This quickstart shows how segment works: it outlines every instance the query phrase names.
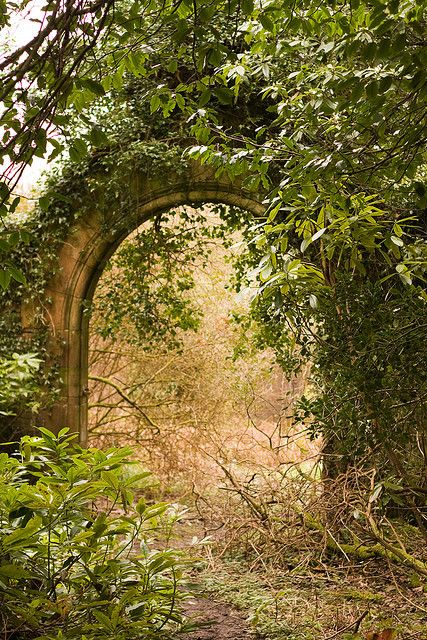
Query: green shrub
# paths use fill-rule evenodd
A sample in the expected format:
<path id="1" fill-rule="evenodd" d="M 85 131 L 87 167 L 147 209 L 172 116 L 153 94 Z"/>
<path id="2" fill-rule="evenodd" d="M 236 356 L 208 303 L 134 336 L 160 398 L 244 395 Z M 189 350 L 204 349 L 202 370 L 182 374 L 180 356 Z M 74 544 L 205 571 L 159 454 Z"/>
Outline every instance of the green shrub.
<path id="1" fill-rule="evenodd" d="M 180 627 L 182 620 L 177 603 L 184 595 L 182 588 L 178 589 L 185 562 L 174 550 L 152 550 L 149 538 L 168 517 L 168 504 L 147 505 L 142 498 L 136 501 L 131 488 L 150 472 L 135 475 L 121 474 L 129 464 L 130 449 L 83 450 L 73 442 L 74 438 L 65 428 L 57 436 L 42 428 L 39 437 L 26 436 L 21 440 L 19 454 L 13 457 L 0 453 L 0 622 L 2 637 L 7 640 L 77 638 L 82 639 L 113 638 L 117 640 L 139 638 L 166 637 Z"/>
<path id="2" fill-rule="evenodd" d="M 35 379 L 35 375 L 39 368 L 41 361 L 36 354 L 30 353 L 19 354 L 14 353 L 9 357 L 0 357 L 0 415 L 13 415 L 18 406 L 24 406 L 30 409 L 36 409 L 38 406 L 34 398 L 38 389 Z"/>

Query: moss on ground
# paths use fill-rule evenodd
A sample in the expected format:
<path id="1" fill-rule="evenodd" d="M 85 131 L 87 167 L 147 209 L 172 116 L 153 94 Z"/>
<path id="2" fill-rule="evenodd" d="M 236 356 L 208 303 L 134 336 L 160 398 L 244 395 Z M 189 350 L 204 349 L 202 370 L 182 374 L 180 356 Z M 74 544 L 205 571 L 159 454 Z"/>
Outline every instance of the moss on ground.
<path id="1" fill-rule="evenodd" d="M 404 574 L 391 576 L 386 568 L 377 561 L 360 564 L 350 569 L 337 566 L 303 570 L 299 572 L 285 572 L 275 567 L 265 567 L 262 571 L 252 570 L 247 560 L 233 557 L 214 560 L 198 574 L 197 579 L 200 591 L 210 597 L 234 606 L 243 612 L 258 637 L 267 640 L 322 640 L 333 636 L 342 640 L 357 640 L 365 638 L 367 632 L 390 628 L 396 629 L 396 640 L 425 640 L 427 636 L 427 611 L 425 607 L 425 596 L 419 587 L 414 589 Z M 363 616 L 358 629 L 357 622 Z"/>

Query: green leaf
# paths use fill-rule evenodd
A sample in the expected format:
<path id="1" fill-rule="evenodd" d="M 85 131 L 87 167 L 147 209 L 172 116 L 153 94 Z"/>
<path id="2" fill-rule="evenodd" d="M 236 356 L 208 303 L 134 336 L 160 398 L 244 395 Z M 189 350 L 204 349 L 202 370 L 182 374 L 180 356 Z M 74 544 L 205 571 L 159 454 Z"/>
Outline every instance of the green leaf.
<path id="1" fill-rule="evenodd" d="M 207 6 L 203 6 L 199 12 L 198 17 L 201 23 L 207 23 L 211 20 L 215 13 L 216 8 L 214 4 L 213 6 L 205 5 Z"/>
<path id="2" fill-rule="evenodd" d="M 261 14 L 259 18 L 260 22 L 264 29 L 265 29 L 270 32 L 273 32 L 275 28 L 274 24 L 268 15 L 265 12 Z"/>
<path id="3" fill-rule="evenodd" d="M 93 615 L 97 620 L 105 629 L 112 630 L 112 625 L 110 619 L 107 615 L 96 609 L 95 608 L 92 612 Z"/>
<path id="4" fill-rule="evenodd" d="M 174 40 L 178 43 L 182 43 L 185 39 L 186 38 L 190 28 L 185 19 L 182 19 L 178 21 L 175 32 L 173 35 Z"/>
<path id="5" fill-rule="evenodd" d="M 172 60 L 166 65 L 166 69 L 171 73 L 175 73 L 177 71 L 178 67 L 178 61 L 176 60 Z"/>
<path id="6" fill-rule="evenodd" d="M 145 512 L 146 508 L 146 503 L 144 499 L 145 498 L 140 498 L 137 503 L 135 508 L 137 513 L 141 515 Z"/>
<path id="7" fill-rule="evenodd" d="M 107 147 L 109 144 L 109 139 L 107 135 L 100 128 L 95 126 L 91 129 L 90 136 L 90 140 L 94 147 Z"/>
<path id="8" fill-rule="evenodd" d="M 303 254 L 305 251 L 311 243 L 312 242 L 312 238 L 311 237 L 309 238 L 304 238 L 302 242 L 301 241 L 300 250 Z"/>
<path id="9" fill-rule="evenodd" d="M 11 274 L 9 270 L 4 268 L 0 270 L 0 286 L 4 291 L 8 288 L 11 278 Z"/>
<path id="10" fill-rule="evenodd" d="M 7 198 L 9 194 L 9 189 L 8 185 L 4 182 L 0 181 L 0 199 L 2 199 L 2 200 Z"/>
<path id="11" fill-rule="evenodd" d="M 13 279 L 18 282 L 25 285 L 27 282 L 25 276 L 21 270 L 16 267 L 11 265 L 10 267 L 9 265 L 9 271 Z"/>
<path id="12" fill-rule="evenodd" d="M 88 152 L 86 142 L 82 139 L 75 139 L 70 149 L 69 148 L 69 153 L 70 157 L 73 162 L 81 162 L 86 156 Z"/>
<path id="13" fill-rule="evenodd" d="M 209 101 L 211 97 L 212 93 L 209 89 L 206 89 L 201 95 L 199 99 L 198 105 L 200 108 L 205 106 Z"/>
<path id="14" fill-rule="evenodd" d="M 42 526 L 42 519 L 38 516 L 34 516 L 27 524 L 24 528 L 15 529 L 12 533 L 3 537 L 2 542 L 3 548 L 7 550 L 24 545 L 31 545 L 34 541 L 34 536 Z"/>
<path id="15" fill-rule="evenodd" d="M 11 578 L 19 579 L 26 578 L 28 579 L 32 577 L 32 574 L 22 567 L 14 564 L 0 564 L 0 576 Z"/>
<path id="16" fill-rule="evenodd" d="M 149 519 L 154 518 L 165 513 L 165 512 L 169 507 L 170 506 L 166 503 L 157 503 L 145 509 L 144 513 L 145 519 Z"/>
<path id="17" fill-rule="evenodd" d="M 410 271 L 407 266 L 403 263 L 398 263 L 400 264 L 396 265 L 396 270 L 399 275 L 400 278 L 405 284 L 410 285 L 412 284 L 412 276 Z"/>
<path id="18" fill-rule="evenodd" d="M 40 197 L 38 202 L 40 207 L 43 211 L 47 211 L 49 207 L 51 200 L 51 199 L 49 195 L 45 195 Z"/>
<path id="19" fill-rule="evenodd" d="M 223 59 L 224 55 L 222 51 L 218 48 L 211 48 L 208 55 L 208 62 L 214 66 L 219 66 L 221 63 Z"/>
<path id="20" fill-rule="evenodd" d="M 393 226 L 393 231 L 394 235 L 400 238 L 403 234 L 403 230 L 399 224 L 397 223 L 396 222 Z"/>
<path id="21" fill-rule="evenodd" d="M 241 5 L 242 12 L 246 15 L 250 15 L 253 13 L 254 9 L 254 0 L 242 0 Z"/>
<path id="22" fill-rule="evenodd" d="M 159 95 L 155 94 L 151 97 L 150 102 L 150 113 L 154 113 L 159 109 L 161 105 L 161 101 Z"/>
<path id="23" fill-rule="evenodd" d="M 117 474 L 112 471 L 102 471 L 101 476 L 102 480 L 109 486 L 115 490 L 119 490 L 119 480 L 117 476 Z"/>
<path id="24" fill-rule="evenodd" d="M 177 93 L 175 97 L 176 101 L 176 103 L 181 110 L 183 111 L 185 108 L 185 100 L 181 93 Z"/>
<path id="25" fill-rule="evenodd" d="M 77 149 L 79 153 L 83 156 L 87 154 L 87 146 L 85 140 L 81 138 L 76 138 L 73 143 L 73 147 Z"/>
<path id="26" fill-rule="evenodd" d="M 93 78 L 82 78 L 84 79 L 80 79 L 80 84 L 85 88 L 86 88 L 93 94 L 100 97 L 105 95 L 105 91 L 101 83 L 92 79 Z"/>
<path id="27" fill-rule="evenodd" d="M 233 100 L 233 92 L 229 89 L 225 87 L 216 87 L 213 92 L 214 94 L 218 99 L 221 104 L 228 105 L 232 104 Z"/>

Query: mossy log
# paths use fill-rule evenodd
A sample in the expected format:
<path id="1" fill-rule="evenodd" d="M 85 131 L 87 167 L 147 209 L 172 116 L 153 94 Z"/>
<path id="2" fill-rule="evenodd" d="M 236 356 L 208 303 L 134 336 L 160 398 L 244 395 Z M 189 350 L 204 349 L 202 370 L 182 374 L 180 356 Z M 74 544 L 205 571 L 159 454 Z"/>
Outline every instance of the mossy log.
<path id="1" fill-rule="evenodd" d="M 427 577 L 427 564 L 416 558 L 402 549 L 383 539 L 376 536 L 377 543 L 371 545 L 367 545 L 361 542 L 357 542 L 353 544 L 338 542 L 327 528 L 320 522 L 310 514 L 306 512 L 302 514 L 304 524 L 308 529 L 318 531 L 324 535 L 327 547 L 348 556 L 352 556 L 362 560 L 366 560 L 375 557 L 382 557 L 398 563 L 406 565 L 418 573 Z"/>

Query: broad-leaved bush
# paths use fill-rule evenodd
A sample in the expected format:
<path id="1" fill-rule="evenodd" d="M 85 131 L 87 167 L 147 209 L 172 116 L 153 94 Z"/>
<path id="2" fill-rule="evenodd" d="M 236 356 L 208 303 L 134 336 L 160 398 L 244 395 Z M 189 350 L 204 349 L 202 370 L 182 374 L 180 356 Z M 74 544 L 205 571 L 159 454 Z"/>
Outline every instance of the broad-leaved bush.
<path id="1" fill-rule="evenodd" d="M 138 638 L 167 638 L 181 626 L 182 618 L 178 605 L 185 593 L 181 582 L 185 561 L 178 552 L 168 549 L 156 549 L 150 540 L 168 520 L 170 507 L 167 503 L 147 504 L 143 498 L 136 499 L 134 487 L 139 487 L 149 473 L 121 473 L 130 468 L 129 448 L 102 450 L 80 448 L 65 428 L 57 436 L 45 429 L 40 429 L 39 435 L 22 437 L 17 455 L 0 454 L 0 625 L 2 638 L 13 640 L 35 638 L 41 640 L 113 638 L 119 640 Z"/>

